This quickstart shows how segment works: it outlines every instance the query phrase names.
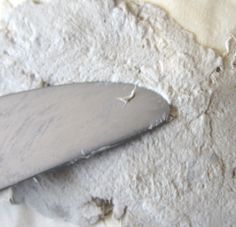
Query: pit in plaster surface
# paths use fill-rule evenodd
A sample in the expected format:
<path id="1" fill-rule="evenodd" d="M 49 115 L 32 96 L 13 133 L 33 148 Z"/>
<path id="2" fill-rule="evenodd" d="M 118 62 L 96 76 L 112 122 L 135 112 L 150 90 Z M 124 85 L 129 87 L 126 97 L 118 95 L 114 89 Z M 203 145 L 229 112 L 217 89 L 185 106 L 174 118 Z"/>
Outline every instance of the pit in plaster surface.
<path id="1" fill-rule="evenodd" d="M 0 33 L 0 88 L 1 94 L 40 87 L 43 80 L 52 85 L 84 81 L 103 80 L 129 82 L 150 88 L 160 93 L 179 110 L 177 118 L 169 124 L 129 144 L 114 150 L 77 163 L 60 171 L 43 174 L 37 177 L 37 181 L 30 180 L 18 185 L 14 189 L 14 201 L 23 202 L 45 215 L 75 223 L 81 226 L 88 226 L 98 221 L 105 213 L 93 202 L 93 198 L 113 202 L 112 214 L 117 218 L 121 218 L 122 226 L 234 226 L 236 222 L 235 218 L 236 206 L 236 183 L 233 172 L 236 166 L 236 154 L 234 150 L 236 138 L 235 119 L 236 110 L 235 91 L 236 83 L 235 70 L 230 63 L 235 52 L 233 45 L 229 48 L 231 53 L 223 59 L 210 49 L 204 48 L 196 43 L 192 34 L 184 30 L 177 24 L 162 10 L 149 4 L 138 5 L 133 3 L 127 5 L 122 1 L 105 0 L 101 1 L 77 1 L 73 0 L 61 1 L 56 0 L 50 3 L 36 5 L 29 2 L 15 9 L 6 19 L 6 29 Z"/>

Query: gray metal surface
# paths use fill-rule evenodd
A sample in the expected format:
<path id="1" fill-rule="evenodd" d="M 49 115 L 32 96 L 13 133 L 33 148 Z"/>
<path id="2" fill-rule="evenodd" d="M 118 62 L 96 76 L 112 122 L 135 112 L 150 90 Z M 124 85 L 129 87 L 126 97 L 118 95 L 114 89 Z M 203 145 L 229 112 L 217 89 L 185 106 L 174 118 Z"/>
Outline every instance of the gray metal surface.
<path id="1" fill-rule="evenodd" d="M 137 87 L 134 91 L 134 85 L 118 83 L 80 83 L 78 84 L 66 85 L 28 91 L 6 96 L 0 98 L 0 189 L 5 188 L 42 172 L 72 161 L 88 157 L 93 154 L 117 145 L 126 140 L 158 125 L 167 120 L 169 113 L 169 105 L 161 96 L 149 90 Z"/>

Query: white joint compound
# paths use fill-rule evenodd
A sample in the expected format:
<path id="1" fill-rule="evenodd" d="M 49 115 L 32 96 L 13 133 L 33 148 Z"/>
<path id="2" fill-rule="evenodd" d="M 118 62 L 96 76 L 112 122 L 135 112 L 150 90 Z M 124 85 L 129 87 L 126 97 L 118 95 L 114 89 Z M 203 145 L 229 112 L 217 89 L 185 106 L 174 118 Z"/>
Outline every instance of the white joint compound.
<path id="1" fill-rule="evenodd" d="M 210 49 L 203 47 L 194 40 L 193 35 L 182 28 L 161 9 L 150 4 L 125 3 L 121 1 L 106 0 L 102 1 L 88 0 L 79 1 L 73 0 L 54 0 L 53 2 L 38 4 L 28 2 L 19 6 L 5 17 L 4 28 L 0 33 L 0 94 L 4 94 L 41 87 L 45 84 L 55 85 L 76 82 L 104 80 L 129 82 L 152 89 L 162 94 L 176 108 L 175 119 L 160 129 L 146 135 L 126 145 L 74 164 L 61 170 L 43 174 L 16 186 L 10 196 L 9 191 L 1 192 L 0 213 L 0 223 L 5 227 L 13 213 L 18 215 L 14 222 L 22 226 L 37 226 L 37 221 L 49 226 L 63 226 L 62 220 L 84 227 L 97 223 L 109 216 L 113 216 L 113 222 L 120 226 L 141 226 L 145 227 L 168 226 L 235 226 L 236 220 L 236 154 L 235 150 L 236 132 L 236 69 L 232 61 L 235 55 L 236 44 L 233 38 L 230 42 L 228 54 L 223 58 Z M 33 223 L 29 219 L 20 217 L 20 211 L 27 217 L 37 217 Z M 8 201 L 11 197 L 17 205 L 11 205 Z M 43 221 L 43 215 L 53 219 Z"/>

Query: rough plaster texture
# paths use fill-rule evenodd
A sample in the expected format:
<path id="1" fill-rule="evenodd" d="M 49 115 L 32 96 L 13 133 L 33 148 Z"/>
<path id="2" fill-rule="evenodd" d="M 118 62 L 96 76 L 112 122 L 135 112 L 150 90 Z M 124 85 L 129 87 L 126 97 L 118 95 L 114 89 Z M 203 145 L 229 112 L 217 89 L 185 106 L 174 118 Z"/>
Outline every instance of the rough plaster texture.
<path id="1" fill-rule="evenodd" d="M 205 46 L 213 48 L 222 53 L 226 52 L 225 46 L 225 42 L 232 34 L 236 35 L 236 0 L 172 0 L 147 0 L 147 1 L 162 7 L 180 24 L 185 28 L 195 34 L 198 41 Z"/>
<path id="2" fill-rule="evenodd" d="M 95 223 L 112 213 L 115 219 L 119 219 L 122 226 L 236 226 L 236 162 L 235 143 L 236 139 L 235 118 L 236 111 L 235 42 L 233 38 L 229 42 L 229 53 L 224 59 L 216 55 L 214 51 L 203 47 L 195 42 L 194 37 L 169 18 L 163 10 L 148 4 L 140 5 L 111 0 L 99 1 L 77 1 L 73 0 L 61 1 L 56 0 L 52 3 L 44 4 L 27 3 L 14 10 L 6 19 L 6 29 L 0 33 L 0 90 L 2 94 L 49 85 L 96 80 L 102 80 L 130 82 L 145 86 L 163 94 L 176 109 L 173 113 L 173 121 L 160 129 L 126 145 L 57 171 L 41 175 L 16 186 L 13 190 L 13 200 L 17 203 L 24 203 L 49 217 L 62 219 L 84 227 Z"/>

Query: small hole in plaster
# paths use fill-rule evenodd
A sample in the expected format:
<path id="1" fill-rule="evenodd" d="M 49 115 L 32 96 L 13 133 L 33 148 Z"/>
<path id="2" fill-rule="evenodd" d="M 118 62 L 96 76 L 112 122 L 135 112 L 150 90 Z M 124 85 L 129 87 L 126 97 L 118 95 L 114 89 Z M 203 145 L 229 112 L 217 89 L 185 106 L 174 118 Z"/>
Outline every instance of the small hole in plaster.
<path id="1" fill-rule="evenodd" d="M 235 167 L 232 172 L 232 178 L 235 179 L 236 179 L 236 167 Z"/>
<path id="2" fill-rule="evenodd" d="M 232 62 L 232 67 L 235 68 L 236 68 L 236 57 Z"/>
<path id="3" fill-rule="evenodd" d="M 42 82 L 42 87 L 46 88 L 44 87 L 50 87 L 51 86 L 50 83 L 47 82 L 43 80 L 42 80 L 41 84 Z"/>
<path id="4" fill-rule="evenodd" d="M 221 67 L 218 66 L 216 69 L 216 72 L 219 72 L 217 73 L 221 72 Z"/>

